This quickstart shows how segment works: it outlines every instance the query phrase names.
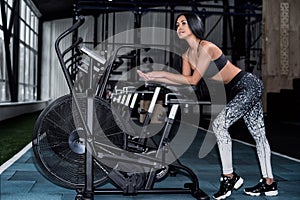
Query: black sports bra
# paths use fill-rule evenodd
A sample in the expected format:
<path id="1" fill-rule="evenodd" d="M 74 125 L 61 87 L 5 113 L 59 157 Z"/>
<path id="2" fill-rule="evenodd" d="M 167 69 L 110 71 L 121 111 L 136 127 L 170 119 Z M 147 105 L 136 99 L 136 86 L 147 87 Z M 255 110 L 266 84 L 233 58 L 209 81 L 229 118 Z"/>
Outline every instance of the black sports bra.
<path id="1" fill-rule="evenodd" d="M 215 60 L 214 61 L 214 62 L 219 70 L 220 71 L 223 69 L 226 64 L 228 60 L 223 53 L 222 53 L 220 57 Z"/>
<path id="2" fill-rule="evenodd" d="M 210 78 L 217 74 L 218 72 L 222 70 L 227 63 L 228 60 L 223 53 L 222 53 L 220 57 L 216 59 L 211 62 L 206 71 L 204 75 L 206 77 L 210 77 Z M 200 40 L 197 48 L 197 52 L 199 47 L 201 41 Z M 189 52 L 190 48 L 189 48 L 187 53 L 187 57 L 189 56 Z"/>
<path id="3" fill-rule="evenodd" d="M 222 52 L 222 55 L 218 58 L 217 59 L 212 61 L 208 67 L 204 75 L 204 77 L 212 78 L 210 77 L 212 77 L 222 70 L 226 64 L 228 60 Z"/>

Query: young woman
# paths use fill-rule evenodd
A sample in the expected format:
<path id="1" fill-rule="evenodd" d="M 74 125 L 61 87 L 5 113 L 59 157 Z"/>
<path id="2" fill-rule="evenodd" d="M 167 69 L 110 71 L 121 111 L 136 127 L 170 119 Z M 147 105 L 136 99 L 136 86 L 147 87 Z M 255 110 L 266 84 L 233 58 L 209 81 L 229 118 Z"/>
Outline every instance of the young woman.
<path id="1" fill-rule="evenodd" d="M 176 74 L 164 71 L 153 71 L 148 73 L 138 72 L 139 76 L 148 81 L 155 81 L 174 84 L 187 84 L 196 85 L 202 77 L 208 77 L 214 80 L 223 82 L 230 99 L 225 107 L 217 116 L 213 122 L 213 130 L 216 136 L 222 164 L 222 170 L 220 188 L 213 196 L 214 199 L 224 199 L 230 196 L 233 189 L 239 189 L 243 183 L 243 179 L 234 172 L 232 161 L 232 141 L 228 131 L 229 127 L 240 118 L 243 118 L 248 129 L 255 141 L 262 175 L 262 179 L 256 186 L 243 189 L 247 195 L 257 196 L 263 193 L 268 196 L 274 196 L 278 194 L 277 183 L 274 181 L 271 166 L 271 153 L 269 144 L 265 134 L 265 130 L 261 98 L 263 93 L 263 86 L 262 81 L 255 76 L 242 70 L 233 64 L 225 57 L 220 48 L 211 42 L 204 39 L 204 28 L 200 17 L 192 13 L 185 13 L 179 15 L 176 20 L 177 33 L 179 38 L 186 40 L 189 46 L 187 50 L 182 56 L 182 74 Z"/>

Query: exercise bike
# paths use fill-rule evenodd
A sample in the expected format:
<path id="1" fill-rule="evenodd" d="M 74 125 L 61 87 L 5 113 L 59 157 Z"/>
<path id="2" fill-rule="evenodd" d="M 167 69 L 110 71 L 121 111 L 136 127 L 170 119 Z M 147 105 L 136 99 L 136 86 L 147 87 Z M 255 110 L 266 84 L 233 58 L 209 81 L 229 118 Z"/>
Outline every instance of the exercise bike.
<path id="1" fill-rule="evenodd" d="M 194 198 L 203 200 L 209 199 L 208 195 L 200 189 L 198 179 L 192 170 L 180 162 L 170 145 L 170 133 L 180 106 L 176 103 L 172 105 L 164 124 L 159 134 L 151 135 L 151 119 L 156 102 L 164 88 L 159 85 L 143 86 L 135 85 L 128 87 L 107 97 L 107 88 L 112 71 L 115 66 L 120 48 L 127 48 L 140 49 L 146 47 L 137 45 L 131 46 L 122 46 L 115 50 L 112 56 L 107 60 L 82 45 L 82 37 L 78 39 L 62 52 L 60 47 L 61 41 L 74 32 L 84 23 L 84 18 L 80 16 L 75 24 L 60 35 L 55 42 L 55 47 L 61 67 L 70 90 L 70 94 L 65 95 L 55 100 L 43 110 L 35 124 L 32 142 L 36 162 L 41 172 L 52 182 L 63 187 L 77 190 L 76 200 L 94 200 L 94 195 L 115 194 L 131 195 L 144 194 L 191 194 Z M 184 184 L 182 188 L 156 188 L 155 183 L 162 180 L 168 176 L 171 170 L 184 170 L 191 181 Z M 153 94 L 148 111 L 143 111 L 146 117 L 143 122 L 136 123 L 131 119 L 133 112 L 136 108 L 139 97 L 146 92 Z M 113 184 L 113 188 L 101 187 L 109 183 Z"/>

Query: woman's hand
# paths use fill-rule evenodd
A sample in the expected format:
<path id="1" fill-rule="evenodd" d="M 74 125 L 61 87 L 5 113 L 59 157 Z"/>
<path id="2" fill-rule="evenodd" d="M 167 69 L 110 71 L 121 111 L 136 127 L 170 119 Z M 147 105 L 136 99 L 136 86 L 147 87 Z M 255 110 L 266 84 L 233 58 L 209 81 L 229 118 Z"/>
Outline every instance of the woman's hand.
<path id="1" fill-rule="evenodd" d="M 162 71 L 153 71 L 151 72 L 150 72 L 146 74 L 149 78 L 153 80 L 153 79 L 158 78 L 165 78 L 164 73 L 166 72 Z"/>
<path id="2" fill-rule="evenodd" d="M 150 80 L 148 76 L 146 75 L 147 74 L 139 70 L 137 70 L 138 75 L 145 81 L 149 81 Z"/>
<path id="3" fill-rule="evenodd" d="M 137 70 L 138 75 L 144 80 L 147 81 L 153 81 L 157 78 L 164 78 L 163 73 L 163 71 L 154 71 L 146 73 L 143 72 L 139 70 Z"/>
<path id="4" fill-rule="evenodd" d="M 154 71 L 146 73 L 143 72 L 139 70 L 137 70 L 138 75 L 145 81 L 153 81 L 158 82 L 175 85 L 184 84 L 175 80 L 177 80 L 180 78 L 184 78 L 184 80 L 185 80 L 184 76 L 180 74 L 175 74 L 164 71 Z M 174 76 L 173 78 L 174 80 L 170 80 L 169 78 L 171 77 Z"/>

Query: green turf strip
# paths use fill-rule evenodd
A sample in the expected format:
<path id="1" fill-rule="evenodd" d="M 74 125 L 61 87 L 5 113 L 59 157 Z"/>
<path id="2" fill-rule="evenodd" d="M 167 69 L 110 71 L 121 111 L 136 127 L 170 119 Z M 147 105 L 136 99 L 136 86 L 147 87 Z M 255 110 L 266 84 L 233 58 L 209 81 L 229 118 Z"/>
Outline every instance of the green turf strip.
<path id="1" fill-rule="evenodd" d="M 29 143 L 31 142 L 32 134 L 34 125 L 37 118 L 39 114 L 39 112 L 35 112 L 35 113 L 26 114 L 16 117 L 2 121 L 0 121 L 0 165 L 1 165 L 8 160 L 17 153 Z"/>

